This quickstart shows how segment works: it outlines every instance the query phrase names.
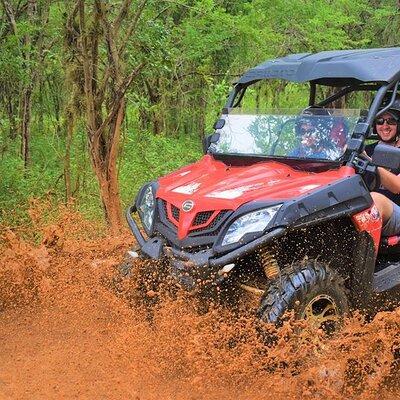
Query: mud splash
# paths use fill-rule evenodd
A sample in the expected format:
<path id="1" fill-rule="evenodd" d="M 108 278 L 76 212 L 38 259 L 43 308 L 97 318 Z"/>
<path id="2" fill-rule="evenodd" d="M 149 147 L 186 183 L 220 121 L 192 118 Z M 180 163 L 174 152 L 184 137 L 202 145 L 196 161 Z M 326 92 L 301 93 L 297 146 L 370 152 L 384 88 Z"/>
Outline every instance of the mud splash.
<path id="1" fill-rule="evenodd" d="M 228 310 L 215 307 L 204 313 L 199 313 L 195 299 L 179 293 L 173 301 L 168 299 L 156 305 L 150 318 L 139 293 L 134 277 L 118 295 L 110 288 L 115 268 L 133 241 L 129 234 L 113 238 L 106 236 L 102 230 L 82 220 L 79 215 L 64 211 L 57 224 L 40 223 L 36 227 L 40 232 L 41 241 L 33 244 L 11 231 L 3 230 L 0 253 L 0 399 L 73 399 L 232 399 L 396 399 L 400 397 L 399 368 L 395 358 L 400 346 L 400 310 L 379 314 L 367 325 L 359 315 L 349 320 L 341 333 L 329 340 L 320 332 L 300 330 L 290 321 L 277 332 L 272 332 L 277 338 L 276 344 L 267 345 L 260 339 L 258 322 L 252 318 L 238 315 Z"/>

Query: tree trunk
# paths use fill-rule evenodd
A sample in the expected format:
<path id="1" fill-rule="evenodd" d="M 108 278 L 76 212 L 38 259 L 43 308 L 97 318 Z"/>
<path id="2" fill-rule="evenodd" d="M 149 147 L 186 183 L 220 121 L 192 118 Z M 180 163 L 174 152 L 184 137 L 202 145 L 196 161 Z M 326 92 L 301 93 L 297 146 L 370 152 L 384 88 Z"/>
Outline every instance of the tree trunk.
<path id="1" fill-rule="evenodd" d="M 70 201 L 72 196 L 71 181 L 71 163 L 70 159 L 72 139 L 73 135 L 74 127 L 75 120 L 73 112 L 66 112 L 66 139 L 64 163 L 64 170 L 65 190 L 66 204 Z"/>
<path id="2" fill-rule="evenodd" d="M 38 83 L 39 89 L 37 105 L 37 123 L 38 131 L 42 133 L 44 132 L 45 128 L 44 120 L 45 108 L 45 98 L 44 100 L 45 86 L 42 77 Z"/>
<path id="3" fill-rule="evenodd" d="M 12 93 L 7 96 L 7 108 L 6 106 L 9 122 L 9 137 L 11 140 L 15 140 L 17 138 L 18 128 L 16 120 L 16 114 L 15 108 L 17 108 L 14 103 L 14 97 Z"/>
<path id="4" fill-rule="evenodd" d="M 200 91 L 199 105 L 200 110 L 199 127 L 199 135 L 201 139 L 204 139 L 206 135 L 205 136 L 206 124 L 206 115 L 207 109 L 206 95 L 204 91 Z"/>
<path id="5" fill-rule="evenodd" d="M 153 128 L 153 134 L 158 135 L 162 132 L 163 122 L 162 124 L 162 119 L 160 115 L 159 104 L 161 96 L 157 88 L 159 87 L 159 80 L 157 79 L 154 86 L 151 85 L 147 78 L 145 84 L 148 94 L 151 105 L 151 110 L 147 112 L 150 114 Z"/>
<path id="6" fill-rule="evenodd" d="M 34 76 L 36 76 L 36 69 L 34 72 L 29 65 L 32 58 L 32 38 L 28 32 L 24 37 L 24 44 L 27 50 L 24 55 L 26 67 L 30 73 L 30 80 L 23 89 L 21 103 L 21 135 L 22 139 L 21 146 L 21 151 L 24 163 L 24 167 L 27 168 L 30 161 L 30 137 L 31 105 Z M 28 0 L 27 14 L 30 22 L 33 22 L 37 8 L 37 0 Z"/>
<path id="7" fill-rule="evenodd" d="M 109 153 L 106 158 L 104 163 L 99 156 L 101 149 L 100 142 L 98 142 L 99 146 L 93 146 L 91 151 L 93 165 L 98 181 L 106 220 L 113 234 L 119 234 L 122 224 L 122 210 L 119 193 L 119 189 L 117 163 L 117 159 L 121 133 L 121 128 L 125 112 L 125 102 L 122 101 L 117 114 L 115 121 L 112 122 L 108 128 L 110 132 L 109 136 L 113 138 Z"/>
<path id="8" fill-rule="evenodd" d="M 3 6 L 8 19 L 12 30 L 13 34 L 16 34 L 17 32 L 17 27 L 15 19 L 14 11 L 12 5 L 6 0 L 2 0 Z"/>
<path id="9" fill-rule="evenodd" d="M 133 33 L 147 0 L 142 0 L 138 5 L 135 13 L 132 18 L 128 18 L 130 7 L 133 0 L 123 0 L 119 11 L 113 21 L 107 1 L 101 0 L 95 0 L 88 11 L 84 0 L 77 0 L 68 21 L 67 29 L 77 48 L 84 79 L 84 91 L 86 110 L 86 121 L 89 146 L 92 165 L 99 184 L 100 193 L 106 221 L 113 233 L 119 233 L 122 225 L 122 212 L 119 191 L 117 164 L 118 152 L 122 125 L 125 113 L 125 95 L 134 78 L 138 75 L 144 64 L 141 64 L 129 74 L 125 74 L 124 57 L 121 57 L 126 50 L 126 41 L 121 39 L 119 30 L 123 19 L 127 19 L 129 23 L 127 32 Z M 73 25 L 74 19 L 78 19 L 77 31 Z M 104 39 L 104 48 L 101 44 Z M 79 86 L 82 82 L 76 82 Z"/>
<path id="10" fill-rule="evenodd" d="M 32 92 L 31 87 L 28 86 L 24 91 L 22 95 L 21 104 L 21 133 L 22 137 L 21 146 L 21 152 L 23 159 L 24 163 L 24 167 L 27 168 L 29 164 L 30 160 L 30 130 L 31 108 L 31 102 Z"/>

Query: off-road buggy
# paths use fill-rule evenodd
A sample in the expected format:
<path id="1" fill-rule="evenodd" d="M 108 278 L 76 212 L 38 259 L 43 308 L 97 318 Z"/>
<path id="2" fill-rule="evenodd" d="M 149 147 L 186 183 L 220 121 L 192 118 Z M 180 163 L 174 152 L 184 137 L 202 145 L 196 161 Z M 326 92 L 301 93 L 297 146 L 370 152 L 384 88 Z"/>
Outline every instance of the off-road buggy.
<path id="1" fill-rule="evenodd" d="M 372 163 L 362 155 L 367 139 L 373 138 L 372 121 L 395 103 L 400 75 L 400 48 L 330 51 L 313 54 L 296 54 L 268 61 L 248 71 L 235 83 L 213 133 L 203 141 L 204 156 L 197 162 L 143 186 L 127 212 L 127 220 L 139 246 L 128 253 L 133 257 L 167 261 L 158 265 L 187 289 L 210 293 L 249 293 L 258 297 L 258 315 L 263 321 L 278 322 L 286 311 L 293 310 L 297 318 L 308 318 L 320 325 L 335 325 L 338 319 L 350 309 L 357 308 L 372 311 L 379 309 L 389 301 L 400 301 L 400 236 L 381 237 L 382 220 L 369 192 L 380 186 L 376 165 L 392 168 L 400 167 L 400 151 L 392 146 L 378 145 Z M 310 102 L 297 111 L 278 110 L 266 111 L 260 100 L 259 82 L 276 84 L 277 80 L 289 88 L 289 95 L 299 95 L 293 85 L 300 82 L 306 85 Z M 337 106 L 338 102 L 349 98 L 367 103 L 365 112 Z"/>

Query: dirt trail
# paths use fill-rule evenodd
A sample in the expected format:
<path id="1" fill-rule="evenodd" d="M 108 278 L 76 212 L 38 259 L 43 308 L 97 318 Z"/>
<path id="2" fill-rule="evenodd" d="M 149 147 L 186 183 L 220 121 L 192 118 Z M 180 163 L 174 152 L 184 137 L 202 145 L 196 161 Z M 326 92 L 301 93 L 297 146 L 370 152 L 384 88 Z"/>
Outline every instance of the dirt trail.
<path id="1" fill-rule="evenodd" d="M 122 258 L 132 239 L 129 235 L 116 238 L 103 236 L 75 215 L 68 214 L 56 225 L 40 227 L 44 237 L 40 245 L 32 245 L 8 231 L 4 233 L 0 259 L 0 399 L 272 399 L 396 399 L 400 398 L 398 368 L 392 355 L 399 346 L 400 310 L 380 314 L 368 325 L 354 317 L 337 337 L 328 340 L 317 332 L 299 334 L 290 323 L 279 331 L 277 344 L 269 347 L 260 341 L 256 322 L 251 318 L 240 318 L 224 310 L 212 310 L 202 316 L 195 312 L 192 299 L 183 298 L 160 305 L 151 323 L 141 309 L 113 292 L 107 284 L 115 266 Z"/>

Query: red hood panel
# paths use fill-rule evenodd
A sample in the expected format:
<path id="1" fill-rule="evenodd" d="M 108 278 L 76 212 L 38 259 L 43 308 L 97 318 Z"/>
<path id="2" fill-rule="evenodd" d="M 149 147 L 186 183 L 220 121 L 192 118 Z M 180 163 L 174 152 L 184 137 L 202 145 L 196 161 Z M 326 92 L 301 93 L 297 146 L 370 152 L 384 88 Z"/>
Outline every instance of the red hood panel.
<path id="1" fill-rule="evenodd" d="M 178 229 L 178 235 L 181 239 L 187 235 L 189 226 L 197 213 L 201 211 L 216 210 L 235 210 L 244 203 L 254 200 L 282 200 L 295 198 L 315 190 L 334 181 L 354 174 L 353 168 L 343 167 L 338 169 L 317 173 L 297 171 L 286 165 L 275 161 L 268 161 L 260 162 L 250 166 L 230 167 L 219 161 L 213 159 L 210 155 L 206 155 L 196 163 L 185 167 L 177 171 L 159 179 L 159 188 L 156 195 L 181 209 L 182 203 L 187 200 L 191 200 L 195 203 L 193 209 L 188 212 L 182 212 L 182 217 Z"/>

